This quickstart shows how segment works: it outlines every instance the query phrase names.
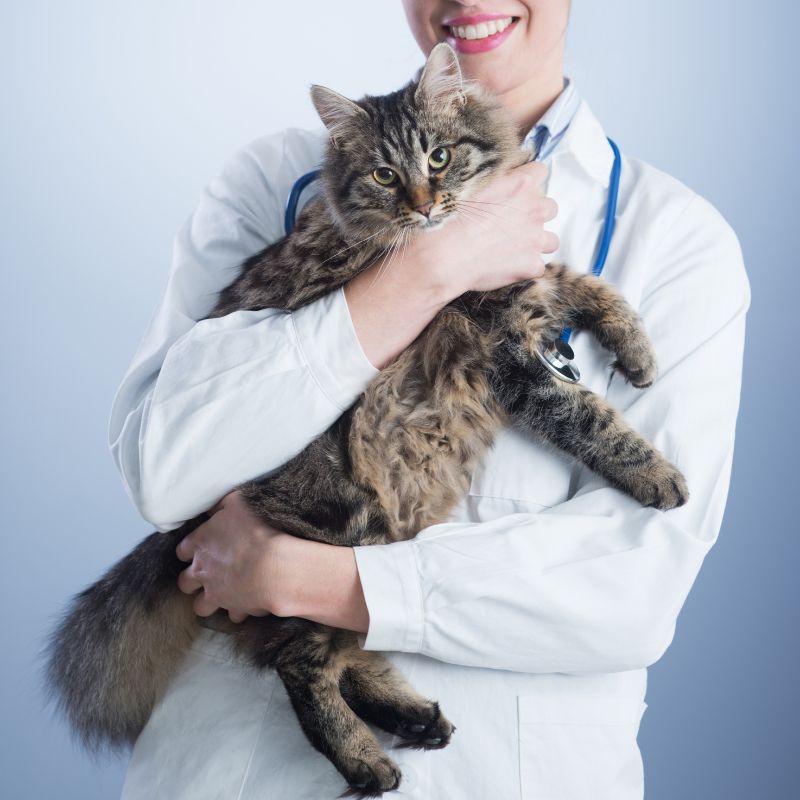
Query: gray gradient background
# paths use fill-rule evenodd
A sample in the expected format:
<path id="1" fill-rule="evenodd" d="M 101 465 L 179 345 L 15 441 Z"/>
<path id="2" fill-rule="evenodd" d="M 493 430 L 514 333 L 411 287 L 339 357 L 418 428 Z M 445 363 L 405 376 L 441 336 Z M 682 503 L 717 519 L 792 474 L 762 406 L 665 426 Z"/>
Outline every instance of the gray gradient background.
<path id="1" fill-rule="evenodd" d="M 2 267 L 2 537 L 0 589 L 3 607 L 0 667 L 0 798 L 89 800 L 118 797 L 125 760 L 92 762 L 71 744 L 65 727 L 43 708 L 35 657 L 46 630 L 65 601 L 151 530 L 130 505 L 107 450 L 106 427 L 112 397 L 166 284 L 172 235 L 193 207 L 202 186 L 237 147 L 266 131 L 315 122 L 306 91 L 313 80 L 353 95 L 390 90 L 407 80 L 421 61 L 396 2 L 320 3 L 214 2 L 206 0 L 27 2 L 0 6 L 0 263 Z M 733 483 L 723 530 L 686 604 L 671 649 L 651 671 L 648 705 L 641 732 L 649 800 L 800 798 L 796 733 L 798 632 L 796 474 L 797 364 L 792 336 L 798 289 L 798 44 L 800 12 L 793 2 L 578 0 L 573 11 L 568 71 L 620 147 L 670 172 L 710 199 L 730 221 L 741 238 L 753 290 Z"/>

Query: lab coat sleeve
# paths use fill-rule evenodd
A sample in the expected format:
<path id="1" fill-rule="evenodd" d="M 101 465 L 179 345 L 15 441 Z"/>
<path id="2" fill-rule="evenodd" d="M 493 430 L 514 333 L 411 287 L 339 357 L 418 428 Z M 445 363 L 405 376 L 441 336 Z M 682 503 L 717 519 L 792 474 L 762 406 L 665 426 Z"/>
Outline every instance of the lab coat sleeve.
<path id="1" fill-rule="evenodd" d="M 652 388 L 638 392 L 614 375 L 607 398 L 686 475 L 692 498 L 684 507 L 666 512 L 644 508 L 585 469 L 573 498 L 542 513 L 514 513 L 488 522 L 438 524 L 422 530 L 414 540 L 356 549 L 356 558 L 371 620 L 363 648 L 421 653 L 449 663 L 537 673 L 622 671 L 648 666 L 659 658 L 672 640 L 676 618 L 706 554 L 718 535 L 729 485 L 741 376 L 745 317 L 750 295 L 738 240 L 719 214 L 702 198 L 693 197 L 653 254 L 640 310 L 659 357 L 660 374 Z"/>
<path id="2" fill-rule="evenodd" d="M 235 486 L 278 468 L 326 429 L 357 398 L 378 370 L 368 361 L 358 341 L 341 288 L 292 313 L 272 309 L 234 312 L 222 318 L 203 319 L 215 304 L 217 293 L 233 280 L 242 261 L 282 235 L 283 198 L 281 184 L 300 173 L 286 166 L 287 152 L 284 134 L 277 134 L 239 151 L 204 191 L 195 210 L 176 237 L 168 286 L 114 399 L 108 427 L 109 446 L 128 495 L 143 517 L 164 532 L 206 510 Z"/>

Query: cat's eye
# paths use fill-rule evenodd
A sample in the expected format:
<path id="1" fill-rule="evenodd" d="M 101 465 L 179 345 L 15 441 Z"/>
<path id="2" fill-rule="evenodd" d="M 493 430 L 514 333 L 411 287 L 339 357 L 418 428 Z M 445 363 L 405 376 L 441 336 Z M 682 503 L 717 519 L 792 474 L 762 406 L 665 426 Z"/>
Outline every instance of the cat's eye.
<path id="1" fill-rule="evenodd" d="M 372 175 L 376 182 L 383 186 L 390 186 L 395 184 L 398 180 L 398 174 L 393 170 L 388 168 L 383 167 L 374 169 Z"/>
<path id="2" fill-rule="evenodd" d="M 430 153 L 428 160 L 429 165 L 432 169 L 437 171 L 443 169 L 449 163 L 451 155 L 449 149 L 442 147 L 437 147 Z"/>

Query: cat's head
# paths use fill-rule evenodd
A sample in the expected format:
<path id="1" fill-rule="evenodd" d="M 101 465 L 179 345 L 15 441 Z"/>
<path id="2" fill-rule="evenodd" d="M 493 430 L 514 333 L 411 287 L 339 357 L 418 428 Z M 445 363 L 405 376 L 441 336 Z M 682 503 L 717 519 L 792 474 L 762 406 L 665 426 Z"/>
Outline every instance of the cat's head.
<path id="1" fill-rule="evenodd" d="M 401 229 L 411 233 L 437 227 L 459 210 L 459 204 L 497 173 L 522 162 L 516 125 L 498 99 L 471 82 L 463 80 L 454 49 L 443 43 L 433 48 L 419 77 L 400 90 L 384 96 L 368 96 L 354 102 L 322 86 L 312 86 L 312 101 L 331 135 L 323 168 L 323 183 L 328 203 L 341 230 L 350 238 L 374 237 L 375 241 L 391 241 Z"/>

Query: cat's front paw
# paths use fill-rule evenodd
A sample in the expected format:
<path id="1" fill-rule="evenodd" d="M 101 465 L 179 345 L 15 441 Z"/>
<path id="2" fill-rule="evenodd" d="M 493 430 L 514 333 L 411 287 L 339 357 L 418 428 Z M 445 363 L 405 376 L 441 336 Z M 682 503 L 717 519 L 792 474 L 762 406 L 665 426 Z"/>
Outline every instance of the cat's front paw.
<path id="1" fill-rule="evenodd" d="M 657 508 L 661 510 L 667 510 L 684 505 L 688 501 L 689 495 L 688 487 L 685 479 L 681 472 L 666 460 L 659 460 L 645 472 L 635 478 L 631 494 L 645 506 Z"/>
<path id="2" fill-rule="evenodd" d="M 613 367 L 622 374 L 625 379 L 637 388 L 645 388 L 651 385 L 657 376 L 657 366 L 654 354 L 648 345 L 643 344 L 638 347 L 630 348 L 618 353 Z"/>
<path id="3" fill-rule="evenodd" d="M 362 798 L 379 797 L 385 792 L 397 789 L 401 781 L 401 772 L 397 765 L 384 754 L 380 753 L 365 753 L 359 758 L 343 758 L 337 766 L 350 787 L 340 796 Z"/>

